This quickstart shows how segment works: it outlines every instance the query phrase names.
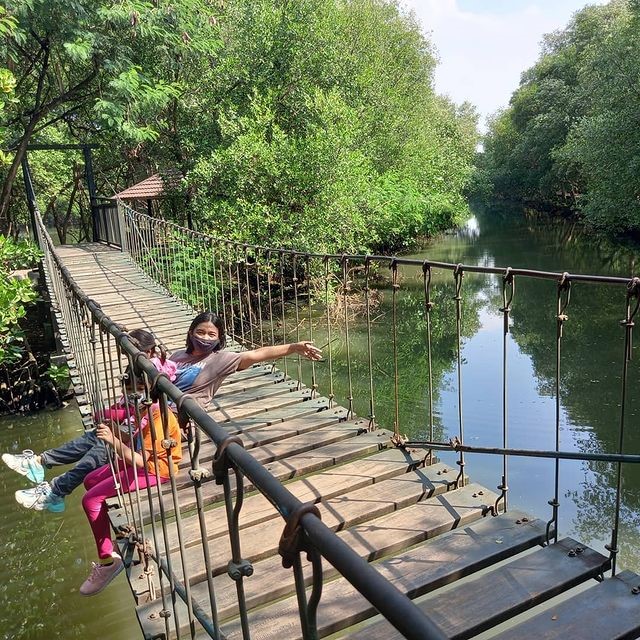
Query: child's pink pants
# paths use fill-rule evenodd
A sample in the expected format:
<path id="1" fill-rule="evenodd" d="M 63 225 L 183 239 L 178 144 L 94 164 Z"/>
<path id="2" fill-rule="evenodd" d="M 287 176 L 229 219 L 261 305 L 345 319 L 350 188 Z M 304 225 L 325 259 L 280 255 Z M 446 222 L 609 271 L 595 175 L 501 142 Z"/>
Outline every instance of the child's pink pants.
<path id="1" fill-rule="evenodd" d="M 82 500 L 82 504 L 90 524 L 96 543 L 99 558 L 106 559 L 111 557 L 113 550 L 113 545 L 110 534 L 109 520 L 107 510 L 106 499 L 117 495 L 116 487 L 110 466 L 108 464 L 94 470 L 85 477 L 84 484 L 87 491 Z M 122 492 L 127 493 L 135 490 L 135 476 L 138 476 L 138 486 L 142 489 L 147 487 L 147 479 L 143 468 L 125 466 L 117 473 Z M 156 486 L 156 474 L 149 474 L 148 481 L 149 486 Z"/>

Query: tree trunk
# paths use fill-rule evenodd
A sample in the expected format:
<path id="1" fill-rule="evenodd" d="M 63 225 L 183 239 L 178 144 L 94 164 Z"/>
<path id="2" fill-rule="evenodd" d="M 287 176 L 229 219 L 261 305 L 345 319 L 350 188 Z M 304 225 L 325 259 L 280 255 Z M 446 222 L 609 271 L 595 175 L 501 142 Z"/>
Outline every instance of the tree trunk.
<path id="1" fill-rule="evenodd" d="M 13 161 L 8 171 L 0 193 L 0 233 L 7 235 L 11 230 L 12 222 L 9 218 L 9 209 L 13 187 L 19 169 L 26 152 L 31 136 L 39 119 L 40 115 L 34 115 L 28 125 L 18 147 Z"/>

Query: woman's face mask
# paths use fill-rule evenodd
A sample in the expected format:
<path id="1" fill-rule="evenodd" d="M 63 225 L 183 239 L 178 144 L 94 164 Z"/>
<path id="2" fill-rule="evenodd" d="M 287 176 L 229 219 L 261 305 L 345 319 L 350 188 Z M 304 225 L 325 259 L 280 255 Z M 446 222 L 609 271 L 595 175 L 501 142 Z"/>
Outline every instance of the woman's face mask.
<path id="1" fill-rule="evenodd" d="M 200 352 L 208 354 L 220 349 L 220 343 L 219 339 L 209 340 L 204 340 L 200 338 L 195 335 L 191 335 L 191 340 L 194 347 Z"/>

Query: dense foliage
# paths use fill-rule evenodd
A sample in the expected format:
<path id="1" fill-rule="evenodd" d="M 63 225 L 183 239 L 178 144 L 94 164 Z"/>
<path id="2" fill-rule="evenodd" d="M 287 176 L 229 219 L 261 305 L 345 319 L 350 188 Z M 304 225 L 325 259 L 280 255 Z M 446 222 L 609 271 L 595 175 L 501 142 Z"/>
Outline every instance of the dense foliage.
<path id="1" fill-rule="evenodd" d="M 577 13 L 565 29 L 547 36 L 538 62 L 523 74 L 520 86 L 512 96 L 509 108 L 495 116 L 485 143 L 483 169 L 491 180 L 496 195 L 516 198 L 553 207 L 564 207 L 582 212 L 590 223 L 607 231 L 640 233 L 640 174 L 638 170 L 640 147 L 638 72 L 640 65 L 640 4 L 635 0 L 613 0 L 605 6 L 589 6 Z"/>
<path id="2" fill-rule="evenodd" d="M 38 297 L 31 281 L 27 278 L 19 278 L 12 275 L 15 270 L 33 267 L 38 262 L 39 252 L 35 246 L 26 242 L 15 242 L 9 238 L 0 235 L 0 365 L 13 363 L 19 360 L 23 355 L 24 336 L 18 322 L 26 315 L 26 307 Z"/>
<path id="3" fill-rule="evenodd" d="M 142 0 L 113 3 L 84 0 L 8 0 L 0 17 L 0 32 L 5 34 L 1 46 L 8 67 L 2 71 L 0 88 L 12 98 L 4 105 L 2 138 L 9 148 L 5 158 L 3 189 L 0 195 L 0 232 L 14 232 L 18 220 L 11 204 L 20 166 L 28 144 L 35 142 L 82 143 L 94 140 L 102 143 L 121 144 L 123 154 L 144 142 L 156 139 L 165 124 L 169 105 L 182 90 L 171 73 L 192 56 L 214 52 L 219 42 L 215 26 L 209 20 L 209 3 L 205 0 L 186 0 L 160 7 Z M 74 184 L 64 189 L 65 208 L 75 200 Z M 62 184 L 73 179 L 72 172 L 55 177 Z M 115 140 L 107 138 L 107 132 L 120 137 Z"/>
<path id="4" fill-rule="evenodd" d="M 247 241 L 335 251 L 396 249 L 418 237 L 450 227 L 467 212 L 463 192 L 469 179 L 476 140 L 476 116 L 468 105 L 457 106 L 433 92 L 435 52 L 417 24 L 394 0 L 302 0 L 282 3 L 271 0 L 179 0 L 159 4 L 142 1 L 23 0 L 6 2 L 13 32 L 3 41 L 15 83 L 13 101 L 2 116 L 18 153 L 9 154 L 0 209 L 0 229 L 11 230 L 24 214 L 20 206 L 10 207 L 10 192 L 20 199 L 16 177 L 21 155 L 28 142 L 97 142 L 98 187 L 105 196 L 157 171 L 178 169 L 184 177 L 182 184 L 164 203 L 162 215 L 184 222 L 188 217 L 201 229 Z M 62 239 L 71 223 L 87 216 L 80 157 L 39 152 L 30 154 L 43 210 L 47 210 Z"/>

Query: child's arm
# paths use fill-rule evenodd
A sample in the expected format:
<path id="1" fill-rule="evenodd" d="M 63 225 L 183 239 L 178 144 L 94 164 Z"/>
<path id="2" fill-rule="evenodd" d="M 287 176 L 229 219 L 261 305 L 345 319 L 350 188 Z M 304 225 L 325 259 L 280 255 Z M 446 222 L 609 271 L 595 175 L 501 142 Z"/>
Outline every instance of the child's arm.
<path id="1" fill-rule="evenodd" d="M 142 457 L 139 453 L 132 451 L 130 447 L 121 442 L 119 439 L 115 438 L 109 426 L 103 423 L 102 423 L 97 426 L 96 434 L 98 438 L 104 441 L 112 446 L 118 456 L 131 466 L 135 466 L 142 469 L 144 466 L 144 462 Z"/>

